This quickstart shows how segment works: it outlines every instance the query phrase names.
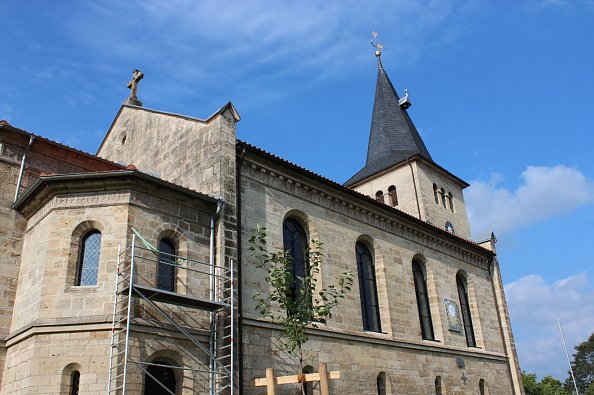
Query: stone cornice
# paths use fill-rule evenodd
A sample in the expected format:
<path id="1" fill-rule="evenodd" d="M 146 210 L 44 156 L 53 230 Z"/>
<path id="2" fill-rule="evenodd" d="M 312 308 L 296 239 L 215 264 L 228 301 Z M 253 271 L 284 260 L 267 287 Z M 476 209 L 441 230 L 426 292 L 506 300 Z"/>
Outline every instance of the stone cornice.
<path id="1" fill-rule="evenodd" d="M 428 248 L 464 261 L 487 270 L 493 253 L 482 247 L 472 242 L 445 232 L 431 225 L 411 217 L 407 214 L 386 205 L 379 206 L 376 202 L 367 202 L 368 198 L 364 196 L 351 196 L 337 189 L 323 184 L 300 174 L 294 173 L 262 161 L 246 156 L 243 167 L 247 177 L 269 187 L 293 195 L 322 207 L 353 218 L 369 225 L 398 236 Z"/>

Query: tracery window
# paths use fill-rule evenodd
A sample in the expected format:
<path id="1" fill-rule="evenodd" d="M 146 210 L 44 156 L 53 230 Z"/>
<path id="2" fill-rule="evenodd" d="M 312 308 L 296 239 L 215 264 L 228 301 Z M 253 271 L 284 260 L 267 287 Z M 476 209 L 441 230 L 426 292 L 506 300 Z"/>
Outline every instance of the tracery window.
<path id="1" fill-rule="evenodd" d="M 77 395 L 79 394 L 80 380 L 80 372 L 76 370 L 72 372 L 70 379 L 70 395 Z"/>
<path id="2" fill-rule="evenodd" d="M 475 335 L 474 334 L 471 315 L 469 305 L 466 280 L 461 273 L 458 273 L 456 277 L 457 286 L 459 298 L 463 321 L 467 343 L 468 347 L 476 347 Z"/>
<path id="3" fill-rule="evenodd" d="M 372 256 L 368 248 L 362 242 L 356 242 L 356 254 L 358 274 L 362 315 L 363 325 L 363 329 L 367 331 L 381 332 L 380 317 L 376 283 L 375 268 Z"/>
<path id="4" fill-rule="evenodd" d="M 388 192 L 390 199 L 390 203 L 392 207 L 396 207 L 398 204 L 398 200 L 396 187 L 393 185 L 392 185 L 388 188 Z"/>
<path id="5" fill-rule="evenodd" d="M 297 300 L 297 289 L 299 288 L 298 277 L 303 278 L 307 272 L 307 265 L 306 252 L 308 244 L 307 241 L 307 237 L 304 228 L 295 219 L 288 217 L 290 218 L 285 219 L 283 226 L 283 240 L 284 250 L 289 252 L 292 260 L 291 270 L 292 272 L 293 282 L 291 285 L 291 296 L 293 300 Z"/>
<path id="6" fill-rule="evenodd" d="M 175 246 L 171 240 L 164 238 L 159 241 L 159 253 L 157 265 L 157 288 L 166 291 L 175 292 L 176 267 L 176 262 L 175 258 L 176 252 Z"/>
<path id="7" fill-rule="evenodd" d="M 413 274 L 415 289 L 417 304 L 422 336 L 423 339 L 434 340 L 434 335 L 431 316 L 429 301 L 426 284 L 425 275 L 421 266 L 416 260 L 413 260 L 412 269 L 413 267 Z"/>
<path id="8" fill-rule="evenodd" d="M 101 233 L 97 230 L 91 230 L 82 238 L 81 247 L 79 258 L 78 268 L 75 285 L 80 286 L 91 286 L 97 284 L 97 280 L 99 264 L 101 241 Z"/>

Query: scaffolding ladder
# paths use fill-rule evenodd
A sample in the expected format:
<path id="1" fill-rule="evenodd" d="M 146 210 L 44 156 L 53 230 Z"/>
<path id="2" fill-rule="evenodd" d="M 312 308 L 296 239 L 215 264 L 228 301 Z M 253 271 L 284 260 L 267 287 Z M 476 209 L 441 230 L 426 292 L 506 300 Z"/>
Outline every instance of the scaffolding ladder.
<path id="1" fill-rule="evenodd" d="M 159 252 L 142 238 L 133 233 L 130 247 L 118 251 L 117 271 L 113 312 L 109 370 L 107 391 L 108 395 L 144 394 L 142 375 L 163 389 L 159 393 L 174 395 L 183 394 L 234 395 L 235 387 L 234 356 L 235 310 L 236 289 L 232 262 L 226 267 Z M 164 264 L 173 266 L 177 283 L 173 291 L 156 288 L 151 271 Z M 155 374 L 155 368 L 167 369 L 175 374 L 174 389 Z M 153 358 L 150 349 L 168 353 L 179 357 L 177 361 L 170 357 L 164 361 Z"/>

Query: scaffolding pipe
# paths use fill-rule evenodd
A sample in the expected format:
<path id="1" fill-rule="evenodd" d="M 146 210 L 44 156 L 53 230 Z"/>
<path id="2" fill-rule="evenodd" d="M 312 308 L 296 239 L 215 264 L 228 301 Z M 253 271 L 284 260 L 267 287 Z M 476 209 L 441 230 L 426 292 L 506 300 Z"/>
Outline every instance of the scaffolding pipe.
<path id="1" fill-rule="evenodd" d="M 112 335 L 110 353 L 110 357 L 108 379 L 108 386 L 107 391 L 109 395 L 111 391 L 112 372 L 113 366 L 113 353 L 115 342 L 115 329 L 117 309 L 118 286 L 119 282 L 121 251 L 121 246 L 119 243 L 118 248 L 118 254 L 115 281 L 115 297 L 113 313 L 112 326 Z"/>
<path id="2" fill-rule="evenodd" d="M 209 253 L 210 273 L 210 299 L 214 301 L 216 297 L 215 284 L 216 286 L 215 277 L 215 229 L 216 221 L 220 214 L 223 202 L 220 199 L 217 203 L 217 207 L 216 211 L 211 218 L 210 225 L 210 249 Z M 214 372 L 215 365 L 214 361 L 216 358 L 216 312 L 211 312 L 210 317 L 211 331 L 209 341 L 209 345 L 210 351 L 214 357 L 210 362 L 210 370 Z M 209 376 L 209 386 L 211 395 L 215 394 L 214 388 L 215 374 L 211 373 Z"/>
<path id="3" fill-rule="evenodd" d="M 131 256 L 131 263 L 128 295 L 127 318 L 126 327 L 125 350 L 124 358 L 123 379 L 122 395 L 126 395 L 126 389 L 127 367 L 129 348 L 130 323 L 131 319 L 130 318 L 131 312 L 132 298 L 134 278 L 135 256 L 135 247 L 136 237 L 133 233 L 132 237 Z"/>
<path id="4" fill-rule="evenodd" d="M 22 158 L 17 184 L 16 188 L 14 201 L 16 202 L 20 193 L 20 189 L 23 176 L 25 163 L 27 154 L 35 138 L 34 136 L 30 136 L 29 142 L 26 148 Z"/>

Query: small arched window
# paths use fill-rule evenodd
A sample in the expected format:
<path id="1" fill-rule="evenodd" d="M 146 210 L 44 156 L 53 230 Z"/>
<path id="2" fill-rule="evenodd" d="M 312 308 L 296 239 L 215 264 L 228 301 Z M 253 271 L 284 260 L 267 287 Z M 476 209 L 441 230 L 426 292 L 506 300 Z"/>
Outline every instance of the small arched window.
<path id="1" fill-rule="evenodd" d="M 82 238 L 77 275 L 75 285 L 80 286 L 91 286 L 97 284 L 101 242 L 101 233 L 97 230 L 91 230 Z"/>
<path id="2" fill-rule="evenodd" d="M 175 246 L 171 240 L 164 238 L 159 241 L 159 253 L 157 267 L 157 288 L 166 291 L 175 292 L 176 269 L 175 271 L 176 261 L 175 257 L 176 253 Z"/>
<path id="3" fill-rule="evenodd" d="M 467 284 L 466 280 L 462 274 L 458 273 L 456 277 L 457 286 L 462 315 L 467 343 L 468 347 L 476 347 L 476 343 L 473 328 L 472 320 L 470 311 L 469 304 L 467 289 Z"/>
<path id="4" fill-rule="evenodd" d="M 375 197 L 376 200 L 381 203 L 385 203 L 384 195 L 383 191 L 380 190 L 376 192 Z"/>
<path id="5" fill-rule="evenodd" d="M 422 336 L 423 339 L 434 340 L 434 335 L 431 316 L 429 301 L 426 284 L 425 275 L 421 266 L 416 260 L 413 260 L 413 274 L 415 289 L 417 304 Z"/>
<path id="6" fill-rule="evenodd" d="M 70 390 L 69 394 L 72 395 L 77 395 L 79 394 L 80 380 L 80 372 L 76 370 L 72 372 L 70 379 Z"/>
<path id="7" fill-rule="evenodd" d="M 446 193 L 444 188 L 441 188 L 440 191 L 441 202 L 444 208 L 446 208 Z"/>
<path id="8" fill-rule="evenodd" d="M 480 379 L 479 383 L 479 387 L 480 395 L 486 395 L 487 393 L 487 388 L 484 379 Z"/>
<path id="9" fill-rule="evenodd" d="M 380 317 L 376 283 L 375 268 L 372 256 L 368 248 L 362 242 L 356 242 L 356 254 L 360 294 L 363 325 L 363 329 L 367 331 L 381 332 Z"/>
<path id="10" fill-rule="evenodd" d="M 151 365 L 146 369 L 145 374 L 144 395 L 152 395 L 159 394 L 167 395 L 172 393 L 176 394 L 176 379 L 174 370 L 166 366 L 171 365 L 165 361 L 153 361 L 154 365 Z"/>
<path id="11" fill-rule="evenodd" d="M 449 208 L 453 213 L 455 211 L 454 207 L 454 203 L 453 194 L 450 192 L 448 192 Z"/>
<path id="12" fill-rule="evenodd" d="M 295 219 L 288 217 L 290 218 L 285 219 L 283 226 L 283 240 L 284 250 L 288 252 L 292 260 L 292 264 L 291 267 L 293 282 L 290 287 L 291 289 L 291 296 L 293 300 L 297 300 L 297 289 L 299 288 L 298 277 L 304 278 L 308 270 L 307 264 L 306 251 L 308 246 L 306 233 L 303 227 Z"/>
<path id="13" fill-rule="evenodd" d="M 441 376 L 437 376 L 435 380 L 435 394 L 438 395 L 443 395 L 442 384 L 442 380 Z"/>
<path id="14" fill-rule="evenodd" d="M 388 192 L 390 199 L 390 203 L 392 207 L 396 207 L 398 204 L 398 200 L 396 187 L 393 185 L 392 185 L 388 188 Z"/>
<path id="15" fill-rule="evenodd" d="M 437 204 L 441 203 L 439 201 L 439 193 L 437 185 L 434 182 L 433 187 L 433 189 L 435 202 Z"/>
<path id="16" fill-rule="evenodd" d="M 385 372 L 380 372 L 377 377 L 377 391 L 378 395 L 386 395 L 387 392 L 386 387 L 387 389 L 386 382 L 386 376 Z"/>

